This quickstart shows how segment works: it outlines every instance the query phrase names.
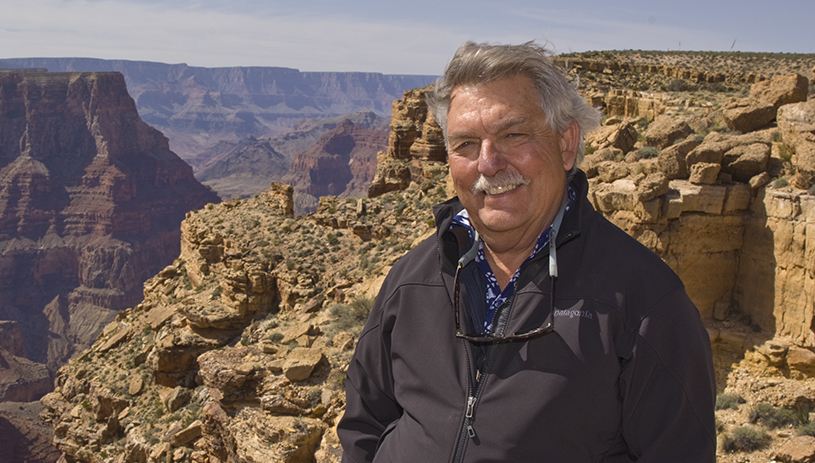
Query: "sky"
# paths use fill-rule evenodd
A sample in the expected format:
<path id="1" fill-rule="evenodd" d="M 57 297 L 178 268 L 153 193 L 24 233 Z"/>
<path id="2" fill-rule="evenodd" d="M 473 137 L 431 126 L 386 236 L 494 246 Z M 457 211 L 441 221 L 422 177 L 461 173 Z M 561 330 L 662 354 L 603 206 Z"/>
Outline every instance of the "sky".
<path id="1" fill-rule="evenodd" d="M 534 40 L 545 44 L 556 53 L 624 49 L 815 53 L 815 0 L 771 1 L 690 0 L 666 2 L 655 0 L 590 1 L 508 0 L 347 0 L 230 0 L 0 0 L 0 58 L 47 57 L 80 57 L 148 61 L 209 67 L 248 66 L 279 66 L 309 71 L 376 72 L 387 74 L 440 75 L 456 48 L 464 42 L 518 43 Z"/>

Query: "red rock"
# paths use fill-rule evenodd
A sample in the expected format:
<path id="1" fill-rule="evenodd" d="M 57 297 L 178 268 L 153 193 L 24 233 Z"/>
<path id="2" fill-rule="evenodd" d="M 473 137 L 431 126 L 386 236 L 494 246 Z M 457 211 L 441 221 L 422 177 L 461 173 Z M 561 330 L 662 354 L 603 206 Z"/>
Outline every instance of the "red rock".
<path id="1" fill-rule="evenodd" d="M 28 358 L 44 364 L 53 372 L 75 352 L 89 346 L 100 329 L 113 319 L 115 312 L 140 302 L 143 282 L 179 255 L 180 223 L 186 212 L 220 199 L 194 179 L 191 168 L 169 149 L 167 137 L 141 121 L 120 73 L 1 72 L 0 76 L 0 304 L 0 317 L 20 321 Z"/>

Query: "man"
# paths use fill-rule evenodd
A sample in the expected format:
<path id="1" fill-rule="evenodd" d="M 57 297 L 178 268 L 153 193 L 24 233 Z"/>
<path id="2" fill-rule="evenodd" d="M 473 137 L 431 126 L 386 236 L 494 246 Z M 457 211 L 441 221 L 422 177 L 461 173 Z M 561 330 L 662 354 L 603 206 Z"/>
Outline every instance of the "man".
<path id="1" fill-rule="evenodd" d="M 588 201 L 586 176 L 576 168 L 583 155 L 583 134 L 597 125 L 598 117 L 550 61 L 545 50 L 533 44 L 502 46 L 466 43 L 457 52 L 428 102 L 445 133 L 451 175 L 459 196 L 434 208 L 438 232 L 396 263 L 382 287 L 346 375 L 347 403 L 338 431 L 344 450 L 343 462 L 715 462 L 714 383 L 709 338 L 679 279 L 660 259 L 594 211 Z"/>

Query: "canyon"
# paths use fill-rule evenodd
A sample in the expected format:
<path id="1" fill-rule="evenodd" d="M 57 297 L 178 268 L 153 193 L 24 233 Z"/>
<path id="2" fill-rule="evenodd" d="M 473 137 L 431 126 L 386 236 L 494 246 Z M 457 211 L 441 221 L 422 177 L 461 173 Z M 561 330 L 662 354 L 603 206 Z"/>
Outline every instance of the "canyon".
<path id="1" fill-rule="evenodd" d="M 441 132 L 423 101 L 427 87 L 417 86 L 392 103 L 387 149 L 378 152 L 367 198 L 324 196 L 340 187 L 322 183 L 296 187 L 277 182 L 256 195 L 190 209 L 181 225 L 177 259 L 153 273 L 143 286 L 143 299 L 129 306 L 103 327 L 95 342 L 58 371 L 55 390 L 42 398 L 43 415 L 54 431 L 54 444 L 66 462 L 136 462 L 161 461 L 211 463 L 234 461 L 339 462 L 341 455 L 335 427 L 344 407 L 344 373 L 373 298 L 392 264 L 434 230 L 431 206 L 455 194 L 450 182 Z M 719 393 L 739 397 L 741 405 L 717 411 L 719 439 L 724 444 L 738 428 L 764 429 L 750 417 L 757 404 L 806 411 L 815 409 L 815 282 L 813 227 L 815 223 L 815 109 L 812 97 L 813 61 L 806 74 L 737 76 L 718 81 L 673 68 L 634 69 L 607 61 L 593 64 L 583 61 L 568 72 L 581 82 L 584 97 L 605 111 L 604 125 L 586 139 L 588 153 L 582 167 L 590 179 L 590 198 L 596 209 L 663 258 L 682 278 L 707 327 L 714 353 Z M 815 455 L 815 444 L 791 426 L 773 431 L 767 446 L 751 451 L 720 450 L 720 463 L 772 460 L 802 462 Z M 336 167 L 332 144 L 340 145 L 355 124 L 339 123 L 312 154 Z M 314 213 L 294 215 L 296 190 L 319 192 Z M 629 86 L 684 87 L 683 91 L 639 91 L 612 85 L 615 79 Z M 4 348 L 22 352 L 14 324 L 0 325 L 10 336 Z"/>
<path id="2" fill-rule="evenodd" d="M 409 75 L 387 75 L 376 73 L 330 72 L 302 72 L 296 69 L 277 67 L 238 67 L 210 68 L 153 62 L 80 58 L 18 58 L 0 60 L 0 68 L 42 68 L 52 71 L 104 71 L 121 73 L 143 121 L 160 131 L 169 138 L 171 150 L 197 168 L 195 157 L 222 141 L 237 142 L 249 136 L 267 138 L 287 132 L 303 119 L 330 118 L 365 110 L 387 117 L 393 100 L 401 98 L 403 91 L 429 84 L 435 80 L 435 76 Z"/>
<path id="3" fill-rule="evenodd" d="M 5 363 L 19 380 L 0 388 L 4 400 L 31 401 L 49 391 L 52 375 L 76 352 L 88 348 L 99 331 L 117 312 L 142 300 L 142 283 L 173 259 L 179 252 L 179 224 L 187 211 L 219 200 L 216 194 L 196 181 L 189 166 L 169 150 L 167 137 L 141 121 L 120 73 L 59 73 L 0 71 L 0 315 L 3 337 L 10 344 L 1 346 Z"/>

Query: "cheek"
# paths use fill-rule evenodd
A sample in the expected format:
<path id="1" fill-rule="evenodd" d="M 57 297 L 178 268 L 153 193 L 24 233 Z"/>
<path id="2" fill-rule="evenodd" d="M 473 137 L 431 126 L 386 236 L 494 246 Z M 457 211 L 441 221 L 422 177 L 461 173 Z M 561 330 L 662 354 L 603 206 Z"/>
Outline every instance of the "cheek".
<path id="1" fill-rule="evenodd" d="M 450 157 L 449 162 L 450 174 L 454 182 L 457 186 L 471 184 L 476 180 L 473 177 L 473 173 L 472 162 L 464 158 L 456 157 Z"/>

